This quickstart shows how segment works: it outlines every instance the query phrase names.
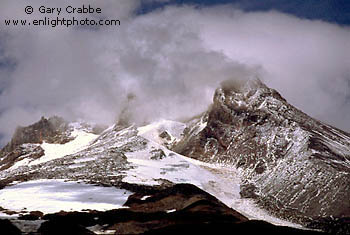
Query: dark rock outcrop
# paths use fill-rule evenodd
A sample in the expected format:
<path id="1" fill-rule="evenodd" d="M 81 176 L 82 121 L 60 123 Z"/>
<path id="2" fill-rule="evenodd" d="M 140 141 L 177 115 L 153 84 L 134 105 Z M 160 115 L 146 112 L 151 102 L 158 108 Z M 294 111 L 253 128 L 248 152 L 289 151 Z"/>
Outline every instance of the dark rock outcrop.
<path id="1" fill-rule="evenodd" d="M 151 151 L 150 150 L 151 157 L 149 157 L 153 160 L 159 160 L 164 158 L 165 156 L 166 158 L 166 155 L 163 150 L 159 149 L 155 149 Z"/>
<path id="2" fill-rule="evenodd" d="M 329 218 L 325 218 L 315 219 L 308 224 L 307 227 L 313 229 L 318 228 L 316 229 L 321 229 L 326 232 L 330 234 L 337 235 L 350 234 L 350 218 L 348 217 L 339 218 L 327 217 Z"/>
<path id="3" fill-rule="evenodd" d="M 8 144 L 1 150 L 5 152 L 10 152 L 14 150 L 18 146 L 24 144 L 30 143 L 35 144 L 40 144 L 44 141 L 48 143 L 52 143 L 63 144 L 72 140 L 65 133 L 68 128 L 68 123 L 63 120 L 65 119 L 55 116 L 48 119 L 42 117 L 40 121 L 26 127 L 17 127 L 17 128 L 9 144 Z"/>
<path id="4" fill-rule="evenodd" d="M 72 234 L 76 234 L 89 235 L 96 234 L 81 225 L 75 221 L 64 219 L 62 219 L 58 218 L 58 219 L 50 221 L 48 221 L 42 224 L 38 231 L 38 234 L 45 235 L 53 235 Z"/>
<path id="5" fill-rule="evenodd" d="M 303 230 L 280 226 L 275 226 L 263 221 L 258 221 L 252 220 L 247 222 L 239 223 L 229 223 L 221 222 L 203 223 L 199 224 L 195 223 L 191 224 L 178 224 L 159 229 L 152 230 L 144 233 L 147 234 L 197 234 L 235 234 L 239 235 L 252 234 L 287 235 L 312 235 L 323 234 L 319 232 L 309 231 Z"/>
<path id="6" fill-rule="evenodd" d="M 0 219 L 0 232 L 1 234 L 12 235 L 20 235 L 23 233 L 20 230 L 7 219 Z"/>
<path id="7" fill-rule="evenodd" d="M 214 233 L 225 234 L 247 234 L 247 231 L 255 233 L 258 232 L 262 234 L 320 234 L 312 231 L 306 231 L 285 227 L 278 227 L 262 221 L 250 221 L 245 217 L 232 209 L 226 206 L 214 197 L 193 185 L 187 184 L 177 184 L 166 188 L 156 187 L 151 190 L 139 188 L 140 192 L 129 197 L 128 201 L 124 204 L 130 208 L 100 212 L 96 211 L 84 212 L 63 212 L 46 215 L 42 218 L 47 221 L 43 223 L 38 232 L 42 234 L 57 234 L 58 231 L 62 234 L 73 231 L 83 234 L 92 234 L 84 230 L 88 228 L 100 227 L 100 231 L 112 231 L 116 234 L 179 234 L 179 232 L 186 234 Z M 146 195 L 142 193 L 146 191 Z"/>

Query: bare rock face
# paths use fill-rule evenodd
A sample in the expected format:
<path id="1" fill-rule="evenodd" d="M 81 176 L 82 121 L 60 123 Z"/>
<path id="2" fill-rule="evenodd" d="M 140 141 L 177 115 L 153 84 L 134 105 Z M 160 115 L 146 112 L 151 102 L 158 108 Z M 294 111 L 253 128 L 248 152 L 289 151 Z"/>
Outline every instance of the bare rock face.
<path id="1" fill-rule="evenodd" d="M 68 129 L 68 123 L 61 118 L 56 116 L 47 119 L 42 116 L 41 120 L 29 126 L 25 127 L 18 127 L 15 132 L 11 140 L 4 148 L 0 150 L 0 170 L 7 169 L 14 165 L 14 163 L 21 160 L 25 158 L 37 159 L 44 155 L 44 151 L 39 145 L 44 142 L 51 143 L 63 144 L 72 140 L 72 137 L 70 137 Z"/>
<path id="2" fill-rule="evenodd" d="M 216 90 L 211 109 L 189 127 L 183 138 L 173 149 L 179 153 L 203 161 L 231 165 L 240 169 L 245 180 L 241 194 L 243 196 L 255 198 L 259 204 L 276 215 L 296 222 L 307 223 L 309 218 L 336 217 L 350 217 L 350 134 L 337 129 L 314 119 L 292 106 L 276 91 L 268 87 L 258 80 L 252 80 L 244 84 L 238 84 L 230 82 L 223 83 L 221 88 Z"/>
<path id="3" fill-rule="evenodd" d="M 65 135 L 65 131 L 67 131 L 68 127 L 68 123 L 64 121 L 64 119 L 55 116 L 48 119 L 42 117 L 41 120 L 29 126 L 25 127 L 18 127 L 16 130 L 10 143 L 4 147 L 3 151 L 11 152 L 13 149 L 22 144 L 30 143 L 35 144 L 40 144 L 44 141 L 50 143 L 54 143 L 63 144 L 70 141 L 67 135 Z"/>
<path id="4" fill-rule="evenodd" d="M 4 148 L 0 150 L 0 171 L 7 169 L 14 165 L 15 163 L 27 158 L 34 160 L 41 157 L 45 154 L 41 145 L 43 142 L 53 144 L 65 144 L 75 139 L 75 135 L 71 135 L 75 128 L 73 123 L 66 122 L 62 117 L 54 116 L 47 119 L 43 117 L 37 122 L 31 125 L 24 127 L 18 127 L 15 132 L 11 140 Z M 79 128 L 93 134 L 101 134 L 107 127 L 100 125 L 93 124 L 93 125 L 83 122 L 76 122 Z"/>
<path id="5" fill-rule="evenodd" d="M 9 168 L 14 165 L 14 163 L 22 160 L 25 158 L 37 159 L 44 155 L 44 150 L 39 146 L 35 144 L 23 144 L 16 147 L 11 151 L 9 152 L 4 151 L 6 150 L 2 150 L 0 153 L 1 153 L 3 157 L 0 162 L 0 170 L 4 170 Z"/>

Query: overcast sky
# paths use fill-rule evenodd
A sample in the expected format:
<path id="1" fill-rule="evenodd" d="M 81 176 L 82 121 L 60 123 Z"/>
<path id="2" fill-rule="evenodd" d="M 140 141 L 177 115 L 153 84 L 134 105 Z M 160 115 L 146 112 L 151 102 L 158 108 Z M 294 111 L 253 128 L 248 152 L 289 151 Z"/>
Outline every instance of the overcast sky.
<path id="1" fill-rule="evenodd" d="M 58 0 L 47 1 L 3 0 L 0 9 L 0 120 L 1 146 L 8 141 L 17 125 L 27 125 L 36 121 L 42 116 L 60 115 L 69 120 L 80 118 L 90 121 L 108 124 L 114 123 L 124 108 L 128 107 L 132 122 L 142 123 L 156 120 L 160 118 L 174 119 L 192 116 L 206 110 L 212 99 L 213 92 L 224 79 L 247 79 L 258 76 L 269 86 L 275 88 L 291 103 L 310 115 L 345 130 L 350 131 L 350 30 L 345 1 L 322 1 L 330 4 L 318 4 L 314 11 L 309 4 L 300 4 L 306 1 L 293 1 L 302 5 L 292 5 L 285 1 L 251 1 L 249 5 L 244 1 L 142 1 L 136 0 L 66 1 Z M 120 19 L 121 26 L 81 27 L 69 27 L 29 26 L 23 27 L 5 26 L 4 19 L 41 19 L 45 17 L 56 18 L 57 14 L 41 14 L 38 10 L 39 6 L 54 7 L 80 6 L 84 3 L 101 8 L 103 13 L 88 15 L 61 13 L 60 18 Z M 34 14 L 26 15 L 23 9 L 29 5 L 34 7 Z M 131 93 L 135 98 L 128 101 Z"/>

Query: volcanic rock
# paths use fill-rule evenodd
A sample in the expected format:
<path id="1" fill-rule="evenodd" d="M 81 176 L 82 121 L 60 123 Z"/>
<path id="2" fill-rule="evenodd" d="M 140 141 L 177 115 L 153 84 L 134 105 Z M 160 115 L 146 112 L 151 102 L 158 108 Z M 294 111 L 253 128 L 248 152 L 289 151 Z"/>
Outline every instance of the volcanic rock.
<path id="1" fill-rule="evenodd" d="M 268 87 L 259 80 L 252 80 L 238 87 L 234 84 L 226 83 L 216 90 L 211 108 L 188 129 L 183 139 L 172 149 L 180 154 L 206 162 L 223 164 L 241 169 L 243 181 L 241 196 L 254 197 L 261 206 L 278 216 L 295 222 L 304 223 L 310 218 L 331 217 L 350 217 L 350 134 L 330 126 L 310 117 L 290 104 L 276 91 Z"/>

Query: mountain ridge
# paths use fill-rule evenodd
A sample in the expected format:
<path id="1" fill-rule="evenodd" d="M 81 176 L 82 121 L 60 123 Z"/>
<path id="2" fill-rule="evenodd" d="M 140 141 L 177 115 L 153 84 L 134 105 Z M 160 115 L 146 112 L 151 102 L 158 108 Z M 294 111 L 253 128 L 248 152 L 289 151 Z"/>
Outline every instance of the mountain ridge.
<path id="1" fill-rule="evenodd" d="M 100 128 L 84 123 L 69 123 L 58 117 L 44 118 L 32 125 L 19 128 L 10 143 L 0 151 L 0 188 L 22 192 L 23 182 L 32 182 L 43 190 L 46 183 L 40 180 L 59 180 L 129 190 L 134 193 L 148 189 L 151 195 L 156 187 L 165 188 L 184 183 L 191 184 L 213 195 L 227 206 L 236 210 L 244 216 L 266 220 L 276 224 L 295 225 L 276 219 L 280 218 L 305 226 L 326 230 L 340 224 L 327 218 L 343 218 L 344 222 L 350 215 L 350 202 L 342 199 L 350 197 L 350 134 L 332 127 L 310 117 L 290 104 L 275 90 L 268 87 L 258 79 L 247 81 L 226 81 L 216 90 L 209 110 L 202 115 L 185 123 L 170 121 L 160 121 L 143 127 L 114 125 L 108 128 Z M 26 210 L 19 211 L 15 208 L 1 208 L 6 212 L 25 214 L 31 212 Z M 255 203 L 263 210 L 256 208 Z M 268 215 L 265 210 L 275 217 Z"/>
<path id="2" fill-rule="evenodd" d="M 350 216 L 350 202 L 342 198 L 350 198 L 350 163 L 350 134 L 344 132 L 315 120 L 291 105 L 274 89 L 269 88 L 258 80 L 254 80 L 239 89 L 232 89 L 226 84 L 216 90 L 211 108 L 197 121 L 173 150 L 181 154 L 206 162 L 221 162 L 240 169 L 246 182 L 243 186 L 242 195 L 257 199 L 260 205 L 277 215 L 299 223 L 313 216 L 319 217 L 328 216 Z"/>

